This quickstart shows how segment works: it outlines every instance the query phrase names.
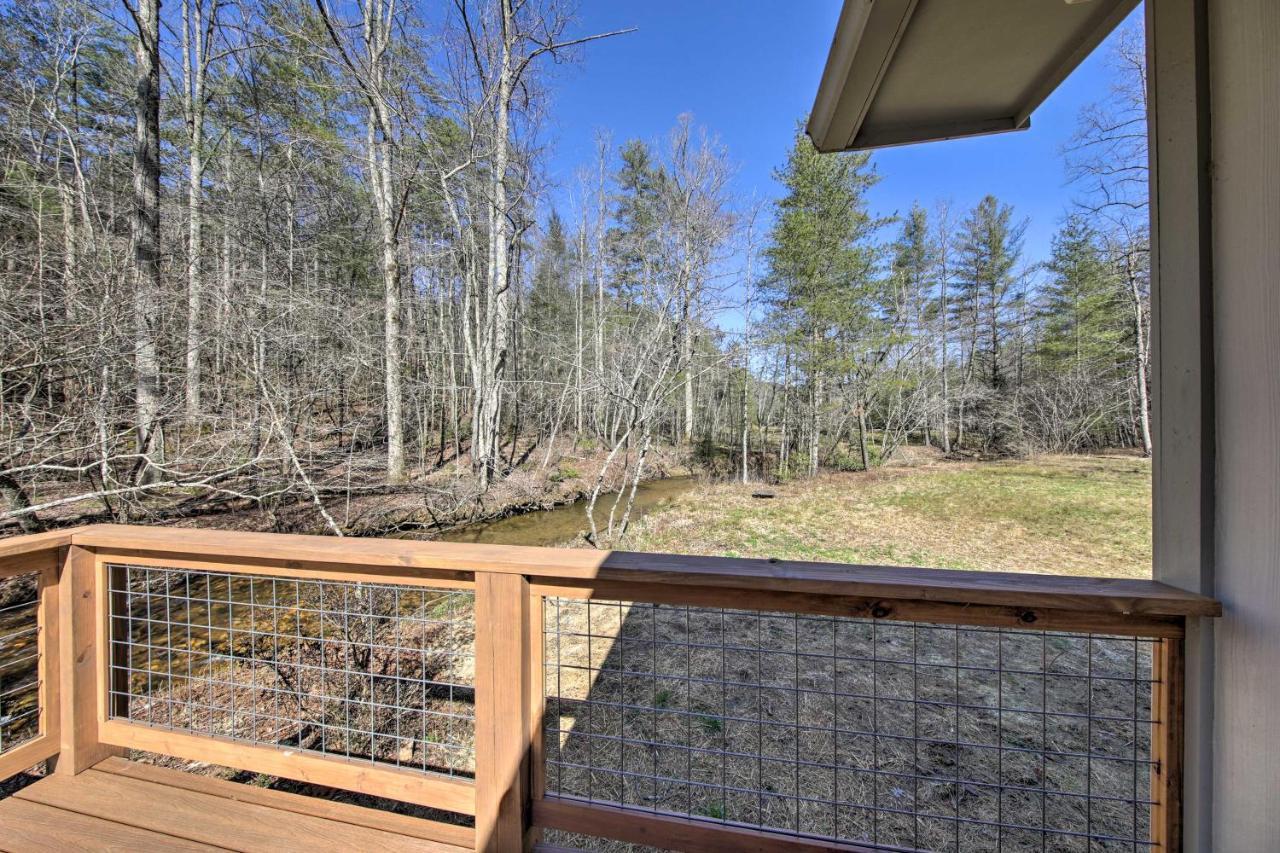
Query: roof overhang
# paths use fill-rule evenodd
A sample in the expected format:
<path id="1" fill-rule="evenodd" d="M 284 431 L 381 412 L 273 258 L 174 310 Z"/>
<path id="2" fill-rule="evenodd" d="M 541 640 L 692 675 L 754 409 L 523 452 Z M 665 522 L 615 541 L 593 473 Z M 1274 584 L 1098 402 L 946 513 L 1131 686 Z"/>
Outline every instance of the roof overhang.
<path id="1" fill-rule="evenodd" d="M 863 149 L 1024 129 L 1030 126 L 1030 114 L 1136 6 L 1139 0 L 845 0 L 806 132 L 820 152 Z"/>

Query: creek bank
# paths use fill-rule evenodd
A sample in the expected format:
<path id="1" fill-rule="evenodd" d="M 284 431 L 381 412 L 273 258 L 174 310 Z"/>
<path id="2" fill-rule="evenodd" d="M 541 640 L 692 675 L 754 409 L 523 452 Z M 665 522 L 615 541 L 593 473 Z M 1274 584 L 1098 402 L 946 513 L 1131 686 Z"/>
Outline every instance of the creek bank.
<path id="1" fill-rule="evenodd" d="M 585 513 L 590 495 L 589 491 L 572 501 L 551 507 L 545 507 L 460 526 L 442 532 L 436 538 L 445 541 L 480 544 L 525 545 L 551 547 L 579 540 L 589 526 Z M 642 481 L 637 490 L 631 517 L 635 521 L 651 510 L 663 506 L 698 485 L 699 478 L 686 474 Z M 601 493 L 597 508 L 598 518 L 606 517 L 617 492 Z"/>

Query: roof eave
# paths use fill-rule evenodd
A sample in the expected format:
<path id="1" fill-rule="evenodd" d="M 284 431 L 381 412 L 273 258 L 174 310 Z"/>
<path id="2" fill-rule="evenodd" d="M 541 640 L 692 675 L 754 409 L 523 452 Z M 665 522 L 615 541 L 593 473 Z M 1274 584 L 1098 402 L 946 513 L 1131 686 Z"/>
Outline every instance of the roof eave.
<path id="1" fill-rule="evenodd" d="M 1046 45 L 1046 61 L 1032 74 L 1027 72 L 1020 96 L 995 115 L 939 115 L 937 121 L 915 121 L 908 125 L 866 126 L 866 119 L 905 35 L 919 8 L 929 7 L 929 0 L 845 0 L 806 130 L 817 150 L 825 153 L 876 148 L 1029 129 L 1031 114 L 1137 5 L 1138 0 L 1103 0 L 1087 27 L 1072 32 L 1058 44 Z M 937 73 L 964 75 L 967 69 L 950 67 Z M 988 21 L 988 26 L 998 31 L 1000 21 Z"/>
<path id="2" fill-rule="evenodd" d="M 849 149 L 919 0 L 845 0 L 806 130 L 819 152 L 828 153 Z"/>

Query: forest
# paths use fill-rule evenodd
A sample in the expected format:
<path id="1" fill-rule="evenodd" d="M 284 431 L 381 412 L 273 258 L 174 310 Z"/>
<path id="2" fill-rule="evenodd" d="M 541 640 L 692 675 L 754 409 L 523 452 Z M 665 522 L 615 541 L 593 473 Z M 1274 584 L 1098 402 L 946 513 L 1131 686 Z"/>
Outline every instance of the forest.
<path id="1" fill-rule="evenodd" d="M 969 206 L 927 198 L 905 211 L 873 211 L 867 191 L 882 179 L 874 154 L 817 155 L 798 125 L 792 149 L 777 152 L 778 197 L 761 202 L 736 189 L 734 154 L 691 114 L 676 115 L 660 139 L 616 139 L 603 127 L 569 185 L 555 185 L 545 168 L 557 66 L 581 62 L 629 32 L 586 33 L 559 0 L 313 0 L 33 0 L 0 4 L 0 70 L 8 84 L 0 93 L 0 533 L 86 520 L 165 521 L 252 510 L 273 527 L 342 534 L 433 526 L 557 498 L 590 496 L 590 542 L 610 547 L 626 533 L 635 485 L 675 461 L 717 477 L 774 482 L 880 467 L 907 445 L 929 445 L 950 456 L 990 458 L 1126 447 L 1149 455 L 1149 313 L 1144 52 L 1139 31 L 1123 32 L 1109 56 L 1115 85 L 1083 113 L 1061 160 L 1073 194 L 1047 258 L 1029 257 L 1022 243 L 1028 220 L 994 195 Z M 373 496 L 391 517 L 353 524 L 351 504 Z"/>

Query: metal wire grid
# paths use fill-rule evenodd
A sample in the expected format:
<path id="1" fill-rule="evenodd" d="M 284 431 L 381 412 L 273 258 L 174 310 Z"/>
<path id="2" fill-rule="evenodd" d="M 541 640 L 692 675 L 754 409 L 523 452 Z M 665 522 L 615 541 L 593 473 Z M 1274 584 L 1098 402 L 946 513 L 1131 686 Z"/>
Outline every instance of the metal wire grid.
<path id="1" fill-rule="evenodd" d="M 544 609 L 546 780 L 548 793 L 807 836 L 831 837 L 889 847 L 946 851 L 1132 851 L 1149 849 L 1153 640 L 1040 631 L 978 628 L 620 602 L 547 599 Z"/>
<path id="2" fill-rule="evenodd" d="M 474 593 L 468 590 L 260 576 L 129 565 L 109 565 L 112 655 L 111 715 L 154 726 L 371 761 L 376 764 L 461 776 L 474 775 Z"/>
<path id="3" fill-rule="evenodd" d="M 40 661 L 38 617 L 39 595 L 38 575 L 34 573 L 15 576 L 0 582 L 0 601 L 6 602 L 0 609 L 0 755 L 34 739 L 39 733 L 40 701 Z"/>

